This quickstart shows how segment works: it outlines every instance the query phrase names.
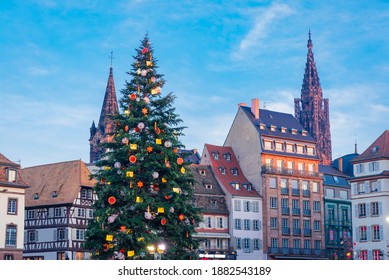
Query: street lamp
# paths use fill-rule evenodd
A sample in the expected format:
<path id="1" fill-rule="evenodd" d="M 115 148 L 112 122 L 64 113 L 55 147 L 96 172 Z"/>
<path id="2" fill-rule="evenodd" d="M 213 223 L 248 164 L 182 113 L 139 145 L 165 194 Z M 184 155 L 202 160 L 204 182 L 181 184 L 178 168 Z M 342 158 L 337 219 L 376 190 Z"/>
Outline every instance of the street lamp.
<path id="1" fill-rule="evenodd" d="M 153 254 L 154 256 L 154 260 L 161 260 L 161 256 L 166 250 L 166 245 L 162 243 L 161 243 L 157 245 L 157 249 L 154 245 L 150 245 L 146 248 L 149 250 L 150 254 Z"/>

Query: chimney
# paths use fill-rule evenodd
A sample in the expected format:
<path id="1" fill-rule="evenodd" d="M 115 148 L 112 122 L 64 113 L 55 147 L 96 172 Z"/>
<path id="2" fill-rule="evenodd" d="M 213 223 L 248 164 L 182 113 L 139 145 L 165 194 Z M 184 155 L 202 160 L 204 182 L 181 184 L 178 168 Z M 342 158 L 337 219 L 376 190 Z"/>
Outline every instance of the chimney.
<path id="1" fill-rule="evenodd" d="M 340 157 L 338 160 L 338 170 L 341 172 L 343 172 L 343 159 Z"/>
<path id="2" fill-rule="evenodd" d="M 242 102 L 238 104 L 238 108 L 240 108 L 242 106 L 247 106 L 247 104 L 243 102 Z"/>
<path id="3" fill-rule="evenodd" d="M 259 99 L 257 98 L 255 98 L 251 100 L 251 111 L 252 113 L 255 117 L 255 119 L 259 119 Z"/>

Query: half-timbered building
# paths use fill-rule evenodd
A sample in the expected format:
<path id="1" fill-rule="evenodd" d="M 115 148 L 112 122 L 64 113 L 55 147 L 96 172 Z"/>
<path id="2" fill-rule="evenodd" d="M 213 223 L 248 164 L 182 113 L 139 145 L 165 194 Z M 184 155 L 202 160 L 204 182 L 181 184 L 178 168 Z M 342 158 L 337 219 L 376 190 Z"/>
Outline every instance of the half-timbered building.
<path id="1" fill-rule="evenodd" d="M 92 204 L 95 199 L 92 188 L 95 184 L 95 181 L 90 179 L 90 172 L 86 165 L 80 160 L 49 164 L 31 167 L 23 169 L 22 174 L 23 180 L 31 186 L 26 192 L 25 218 L 24 229 L 24 248 L 23 259 L 30 259 L 58 260 L 73 259 L 80 260 L 89 258 L 89 252 L 83 249 L 84 238 L 88 222 L 93 216 Z"/>

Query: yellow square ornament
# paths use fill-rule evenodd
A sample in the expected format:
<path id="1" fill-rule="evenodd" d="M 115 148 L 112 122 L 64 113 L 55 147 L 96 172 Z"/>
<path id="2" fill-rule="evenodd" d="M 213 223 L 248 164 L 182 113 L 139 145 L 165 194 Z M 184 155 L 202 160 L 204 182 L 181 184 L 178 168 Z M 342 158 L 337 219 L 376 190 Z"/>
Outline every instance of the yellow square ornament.
<path id="1" fill-rule="evenodd" d="M 156 144 L 161 145 L 162 144 L 162 140 L 159 138 L 156 139 Z"/>
<path id="2" fill-rule="evenodd" d="M 136 150 L 137 148 L 137 144 L 130 144 L 130 149 L 132 150 Z"/>
<path id="3" fill-rule="evenodd" d="M 158 211 L 157 209 L 158 213 L 164 213 L 164 207 L 158 207 Z"/>
<path id="4" fill-rule="evenodd" d="M 134 172 L 132 171 L 127 171 L 126 174 L 127 177 L 133 177 L 134 176 Z"/>
<path id="5" fill-rule="evenodd" d="M 113 235 L 106 235 L 106 241 L 112 241 L 113 239 Z"/>
<path id="6" fill-rule="evenodd" d="M 134 252 L 132 249 L 131 251 L 127 251 L 127 256 L 129 257 L 133 257 L 134 256 Z"/>

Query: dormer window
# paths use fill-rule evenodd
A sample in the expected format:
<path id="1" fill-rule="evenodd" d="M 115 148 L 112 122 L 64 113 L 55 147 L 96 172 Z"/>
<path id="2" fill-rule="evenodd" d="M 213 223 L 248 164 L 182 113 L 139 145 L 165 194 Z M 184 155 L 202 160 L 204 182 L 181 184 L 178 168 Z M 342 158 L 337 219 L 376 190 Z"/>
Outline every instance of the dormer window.
<path id="1" fill-rule="evenodd" d="M 39 194 L 38 193 L 34 193 L 33 198 L 35 200 L 39 199 Z"/>
<path id="2" fill-rule="evenodd" d="M 243 186 L 246 190 L 251 191 L 252 191 L 252 184 L 248 183 L 244 183 Z"/>
<path id="3" fill-rule="evenodd" d="M 285 127 L 281 127 L 280 129 L 282 133 L 286 133 L 287 132 L 287 128 Z"/>
<path id="4" fill-rule="evenodd" d="M 199 169 L 199 174 L 205 176 L 206 174 L 206 170 L 202 169 L 200 171 Z"/>
<path id="5" fill-rule="evenodd" d="M 273 125 L 270 125 L 270 130 L 272 131 L 276 131 L 277 127 Z"/>
<path id="6" fill-rule="evenodd" d="M 291 131 L 292 134 L 296 135 L 297 133 L 297 129 L 292 128 Z"/>
<path id="7" fill-rule="evenodd" d="M 314 147 L 307 147 L 307 154 L 310 155 L 314 155 L 315 150 Z"/>
<path id="8" fill-rule="evenodd" d="M 16 178 L 17 172 L 16 170 L 7 168 L 6 171 L 6 175 L 8 183 L 9 182 L 16 182 Z"/>
<path id="9" fill-rule="evenodd" d="M 307 136 L 307 131 L 306 130 L 302 130 L 301 132 L 302 136 Z"/>
<path id="10" fill-rule="evenodd" d="M 219 160 L 219 152 L 212 152 L 212 154 L 215 160 Z"/>
<path id="11" fill-rule="evenodd" d="M 259 127 L 261 130 L 265 130 L 266 129 L 266 125 L 262 123 L 259 125 Z"/>
<path id="12" fill-rule="evenodd" d="M 270 141 L 264 140 L 264 148 L 268 150 L 271 150 L 272 148 L 272 142 Z"/>
<path id="13" fill-rule="evenodd" d="M 236 168 L 231 168 L 231 171 L 232 175 L 237 176 L 238 174 L 238 169 Z"/>
<path id="14" fill-rule="evenodd" d="M 224 167 L 219 167 L 219 172 L 220 170 L 221 174 L 225 175 L 226 173 L 226 168 Z"/>
<path id="15" fill-rule="evenodd" d="M 231 182 L 231 186 L 236 190 L 239 190 L 240 189 L 240 185 L 239 182 Z"/>
<path id="16" fill-rule="evenodd" d="M 54 198 L 58 196 L 58 192 L 57 191 L 53 191 L 52 194 L 53 199 Z"/>
<path id="17" fill-rule="evenodd" d="M 223 154 L 223 156 L 226 161 L 230 161 L 231 159 L 231 154 L 230 153 L 227 153 Z"/>

